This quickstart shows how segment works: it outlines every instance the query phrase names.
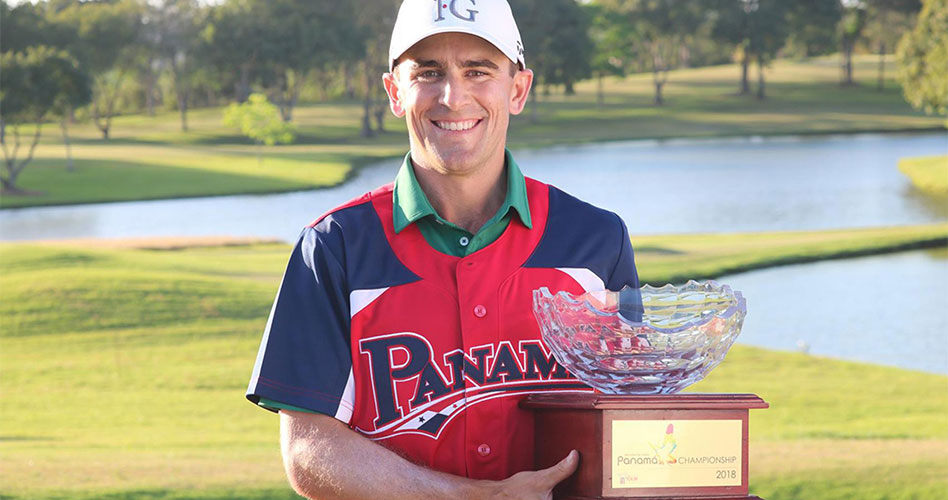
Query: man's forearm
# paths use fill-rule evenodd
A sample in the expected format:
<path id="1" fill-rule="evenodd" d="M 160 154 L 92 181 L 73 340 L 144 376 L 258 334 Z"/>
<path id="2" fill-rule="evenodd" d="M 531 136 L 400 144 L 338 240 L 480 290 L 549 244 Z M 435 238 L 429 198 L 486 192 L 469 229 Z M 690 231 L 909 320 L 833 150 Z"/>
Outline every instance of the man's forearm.
<path id="1" fill-rule="evenodd" d="M 575 471 L 579 462 L 579 455 L 575 450 L 553 467 L 537 471 L 522 471 L 502 481 L 474 480 L 435 471 L 415 464 L 357 434 L 335 418 L 323 415 L 281 410 L 281 446 L 287 475 L 296 492 L 308 498 L 323 500 L 399 500 L 403 499 L 420 500 L 450 498 L 464 500 L 552 500 L 552 488 Z"/>
<path id="2" fill-rule="evenodd" d="M 475 499 L 490 497 L 491 482 L 474 480 L 438 472 L 412 463 L 393 452 L 359 435 L 332 417 L 281 410 L 281 445 L 287 475 L 296 491 L 306 497 L 322 500 L 333 499 L 384 499 L 388 500 L 411 499 L 442 499 L 446 498 Z"/>

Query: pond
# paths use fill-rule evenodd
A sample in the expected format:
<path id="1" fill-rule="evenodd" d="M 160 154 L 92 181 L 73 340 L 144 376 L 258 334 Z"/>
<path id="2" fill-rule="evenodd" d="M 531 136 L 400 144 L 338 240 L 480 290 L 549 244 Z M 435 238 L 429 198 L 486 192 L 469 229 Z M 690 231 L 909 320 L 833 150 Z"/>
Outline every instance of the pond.
<path id="1" fill-rule="evenodd" d="M 915 195 L 908 180 L 896 167 L 899 157 L 948 154 L 948 136 L 943 132 L 918 134 L 872 134 L 835 136 L 646 141 L 637 141 L 516 151 L 515 157 L 525 173 L 558 186 L 587 201 L 615 211 L 625 219 L 632 234 L 799 230 L 929 223 L 948 219 L 948 207 Z M 392 160 L 361 168 L 352 181 L 334 188 L 283 194 L 251 195 L 3 210 L 0 214 L 0 236 L 3 240 L 52 239 L 95 237 L 110 238 L 185 235 L 219 235 L 273 237 L 293 241 L 302 227 L 329 209 L 393 179 L 400 161 Z"/>
<path id="2" fill-rule="evenodd" d="M 621 142 L 514 152 L 525 174 L 553 183 L 581 198 L 621 214 L 632 234 L 804 230 L 932 223 L 948 220 L 948 206 L 919 197 L 896 167 L 899 157 L 948 154 L 948 135 L 941 133 Z M 891 365 L 937 373 L 948 374 L 948 260 L 926 251 L 783 267 L 724 277 L 720 280 L 745 293 L 750 310 L 740 342 L 774 349 L 796 350 L 800 342 L 810 353 Z M 295 240 L 300 228 L 329 209 L 393 179 L 400 162 L 392 160 L 361 168 L 352 181 L 334 188 L 304 192 L 3 210 L 0 214 L 0 236 L 3 240 L 209 235 L 253 236 Z"/>
<path id="3" fill-rule="evenodd" d="M 928 250 L 779 267 L 726 276 L 718 280 L 742 292 L 747 301 L 748 312 L 739 343 L 779 350 L 805 350 L 812 354 L 862 361 L 948 375 L 948 253 L 944 250 Z"/>

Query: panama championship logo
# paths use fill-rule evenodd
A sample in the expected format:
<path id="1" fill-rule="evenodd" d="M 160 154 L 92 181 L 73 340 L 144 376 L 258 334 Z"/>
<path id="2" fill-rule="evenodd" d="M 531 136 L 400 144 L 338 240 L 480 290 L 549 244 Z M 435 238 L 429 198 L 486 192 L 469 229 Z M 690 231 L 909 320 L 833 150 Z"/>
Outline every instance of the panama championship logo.
<path id="1" fill-rule="evenodd" d="M 663 438 L 658 443 L 649 443 L 654 452 L 659 464 L 673 464 L 677 463 L 674 453 L 678 446 L 674 433 L 674 424 L 669 423 L 667 427 Z"/>

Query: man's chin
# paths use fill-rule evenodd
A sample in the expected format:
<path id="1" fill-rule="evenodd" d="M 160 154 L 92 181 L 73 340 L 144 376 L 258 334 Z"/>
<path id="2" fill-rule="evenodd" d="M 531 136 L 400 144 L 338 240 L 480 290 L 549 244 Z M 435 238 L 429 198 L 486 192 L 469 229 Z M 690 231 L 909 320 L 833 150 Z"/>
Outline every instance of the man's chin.
<path id="1" fill-rule="evenodd" d="M 475 149 L 463 148 L 452 149 L 445 150 L 434 150 L 428 157 L 436 166 L 443 170 L 453 172 L 465 170 L 472 164 L 477 161 L 478 152 Z"/>

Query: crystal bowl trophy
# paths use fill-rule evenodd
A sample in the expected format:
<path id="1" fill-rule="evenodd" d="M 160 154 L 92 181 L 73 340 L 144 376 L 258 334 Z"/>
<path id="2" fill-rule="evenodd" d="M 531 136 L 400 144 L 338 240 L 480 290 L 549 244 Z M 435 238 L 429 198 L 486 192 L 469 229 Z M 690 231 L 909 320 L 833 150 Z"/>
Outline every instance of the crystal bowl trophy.
<path id="1" fill-rule="evenodd" d="M 533 307 L 544 341 L 559 362 L 576 377 L 596 390 L 591 392 L 535 394 L 527 398 L 521 405 L 535 412 L 535 455 L 537 469 L 552 466 L 574 449 L 580 451 L 580 464 L 577 472 L 558 486 L 554 492 L 555 499 L 752 500 L 760 497 L 748 495 L 748 410 L 769 407 L 766 402 L 752 394 L 675 394 L 700 379 L 721 362 L 741 330 L 747 306 L 741 294 L 719 283 L 690 281 L 683 286 L 628 288 L 618 291 L 592 292 L 577 296 L 564 292 L 553 294 L 545 288 L 534 291 Z"/>

